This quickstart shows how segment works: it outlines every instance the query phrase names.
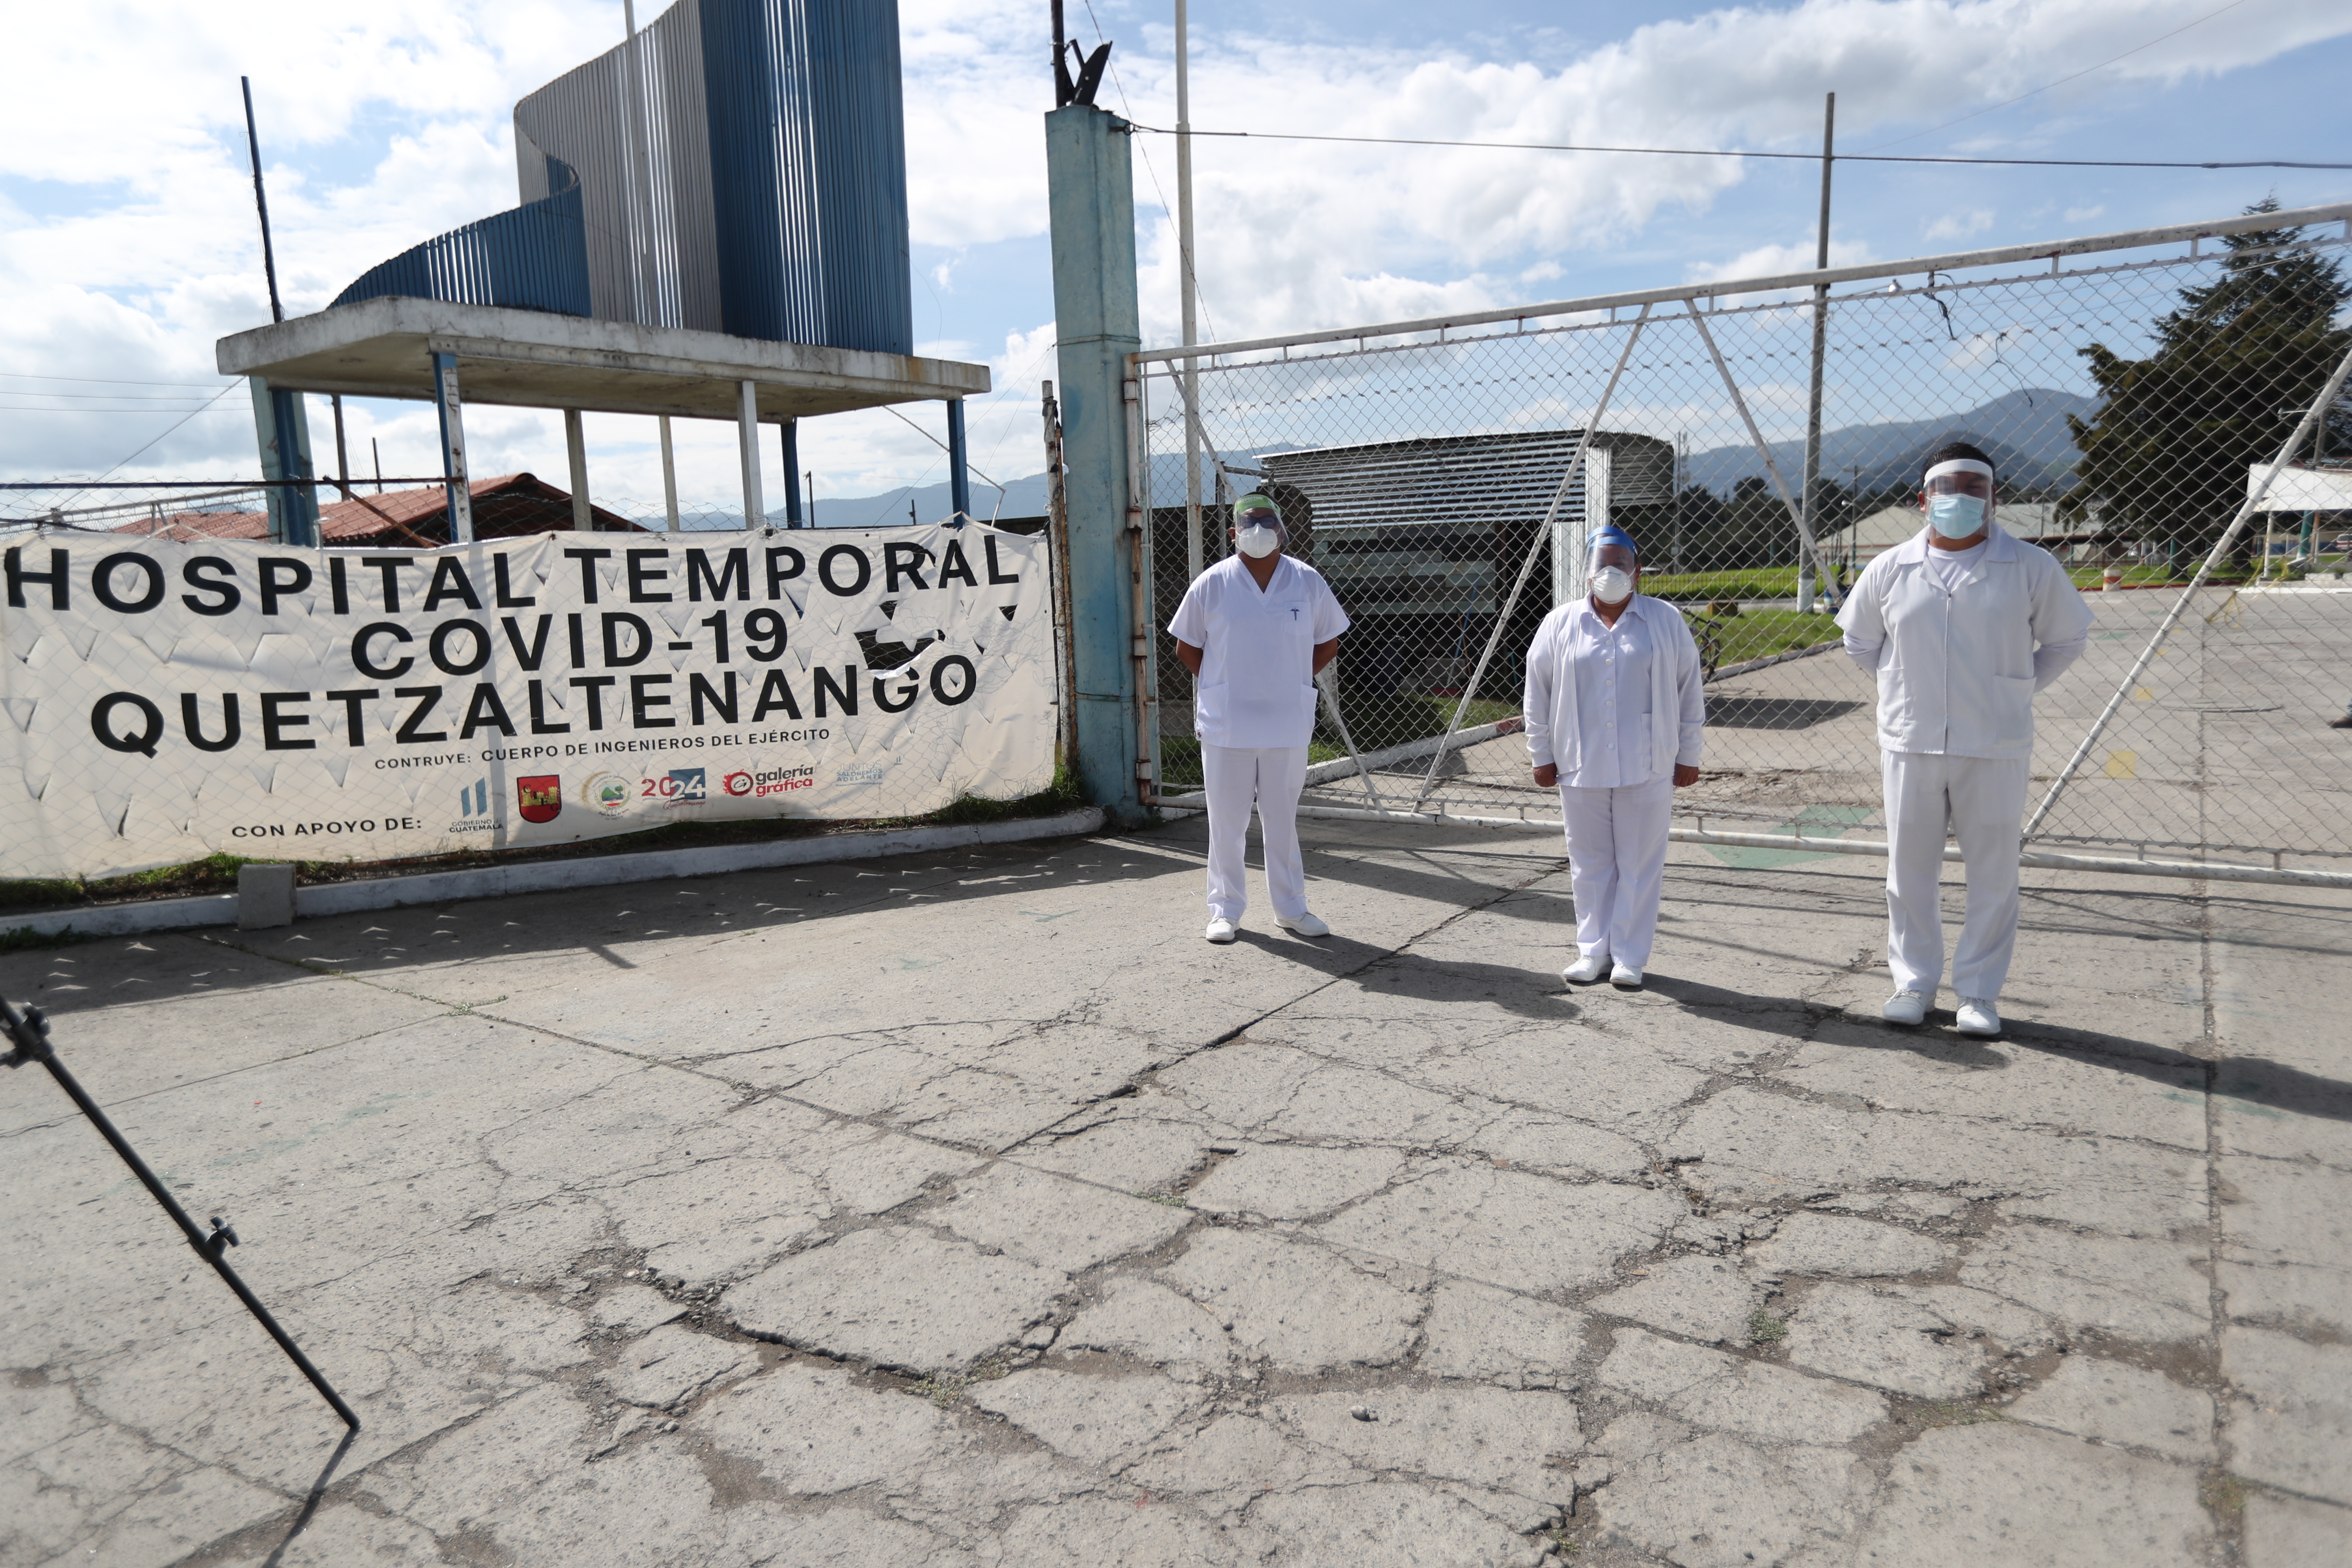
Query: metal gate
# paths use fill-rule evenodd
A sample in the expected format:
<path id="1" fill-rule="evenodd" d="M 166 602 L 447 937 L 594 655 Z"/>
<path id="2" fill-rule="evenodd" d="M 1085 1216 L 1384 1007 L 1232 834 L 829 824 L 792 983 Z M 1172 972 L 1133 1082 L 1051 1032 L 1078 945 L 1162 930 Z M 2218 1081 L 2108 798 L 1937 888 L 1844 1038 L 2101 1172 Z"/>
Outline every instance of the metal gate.
<path id="1" fill-rule="evenodd" d="M 1238 488 L 1270 491 L 1284 510 L 1297 553 L 1325 574 L 1354 623 L 1326 680 L 1304 811 L 1487 823 L 1558 822 L 1557 796 L 1532 784 L 1518 726 L 1524 649 L 1551 605 L 1583 594 L 1582 539 L 1605 518 L 1642 541 L 1645 591 L 1687 617 L 1709 668 L 1705 777 L 1676 795 L 1676 837 L 1713 843 L 1732 864 L 1773 865 L 1798 852 L 1883 852 L 1872 679 L 1836 654 L 1838 599 L 1870 558 L 1917 532 L 1920 458 L 1949 438 L 1971 439 L 1997 459 L 2001 526 L 2053 552 L 2095 597 L 2090 653 L 2040 697 L 2027 863 L 2352 885 L 2352 734 L 2326 727 L 2352 696 L 2352 405 L 2344 400 L 2352 204 L 2111 236 L 1134 355 L 1138 504 L 1149 535 L 1154 798 L 1166 806 L 1201 803 L 1191 683 L 1162 632 L 1192 574 L 1225 553 L 1225 508 Z M 1821 437 L 1807 439 L 1817 353 Z M 1188 426 L 1199 506 L 1188 505 Z"/>

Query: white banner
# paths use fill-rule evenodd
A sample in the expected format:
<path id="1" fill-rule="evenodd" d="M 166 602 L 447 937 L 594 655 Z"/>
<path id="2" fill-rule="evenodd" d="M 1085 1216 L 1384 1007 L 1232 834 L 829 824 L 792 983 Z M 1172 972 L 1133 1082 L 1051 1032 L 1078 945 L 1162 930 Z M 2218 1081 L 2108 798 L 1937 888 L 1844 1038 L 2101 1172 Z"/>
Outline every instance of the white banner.
<path id="1" fill-rule="evenodd" d="M 595 838 L 677 821 L 782 816 L 867 818 L 921 815 L 968 795 L 1011 799 L 1049 786 L 1057 714 L 1045 542 L 977 526 L 706 534 L 556 533 L 422 552 L 329 551 L 47 531 L 8 545 L 0 603 L 0 877 L 99 877 L 228 853 L 258 858 L 365 860 Z"/>

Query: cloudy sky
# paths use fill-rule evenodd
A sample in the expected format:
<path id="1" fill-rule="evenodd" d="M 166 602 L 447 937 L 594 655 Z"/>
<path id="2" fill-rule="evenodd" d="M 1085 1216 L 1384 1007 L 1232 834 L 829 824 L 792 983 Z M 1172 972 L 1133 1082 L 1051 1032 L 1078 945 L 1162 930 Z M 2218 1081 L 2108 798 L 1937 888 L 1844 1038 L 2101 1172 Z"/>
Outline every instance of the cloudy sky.
<path id="1" fill-rule="evenodd" d="M 512 101 L 622 38 L 621 5 L 537 0 L 278 0 L 233 7 L 91 2 L 20 13 L 12 133 L 0 147 L 0 457 L 7 476 L 212 477 L 256 470 L 246 393 L 213 372 L 214 340 L 268 319 L 236 79 L 253 77 L 283 292 L 289 314 L 315 310 L 376 260 L 516 201 Z M 1202 130 L 1791 150 L 1818 147 L 1823 93 L 1839 94 L 1839 149 L 1999 156 L 2352 162 L 2352 8 L 2336 0 L 1835 0 L 1735 7 L 1602 0 L 1568 7 L 1517 0 L 1196 0 L 1192 8 L 1193 123 Z M 1810 163 L 1202 140 L 1195 155 L 1204 336 L 1235 338 L 1809 265 L 1818 173 Z M 919 353 L 989 362 L 1000 391 L 971 412 L 974 463 L 1003 479 L 1038 470 L 1036 381 L 1054 373 L 1041 113 L 1050 106 L 1045 0 L 901 0 Z M 1883 258 L 2220 216 L 2273 192 L 2289 206 L 2352 198 L 2352 172 L 2000 169 L 1842 164 L 1832 238 L 1838 261 Z M 821 496 L 856 496 L 943 478 L 944 459 L 920 431 L 877 412 L 804 425 L 802 448 Z M 1117 40 L 1101 102 L 1150 126 L 1173 123 L 1172 16 L 1167 1 L 1068 0 L 1075 33 Z M 1172 139 L 1136 139 L 1145 339 L 1176 341 Z M 354 471 L 431 472 L 435 433 L 427 406 L 349 403 Z M 477 471 L 566 472 L 557 417 L 479 405 L 468 414 Z M 592 478 L 600 502 L 659 497 L 651 420 L 590 416 Z M 681 489 L 723 505 L 736 490 L 731 429 L 681 424 Z M 314 447 L 332 452 L 322 398 L 313 413 Z"/>

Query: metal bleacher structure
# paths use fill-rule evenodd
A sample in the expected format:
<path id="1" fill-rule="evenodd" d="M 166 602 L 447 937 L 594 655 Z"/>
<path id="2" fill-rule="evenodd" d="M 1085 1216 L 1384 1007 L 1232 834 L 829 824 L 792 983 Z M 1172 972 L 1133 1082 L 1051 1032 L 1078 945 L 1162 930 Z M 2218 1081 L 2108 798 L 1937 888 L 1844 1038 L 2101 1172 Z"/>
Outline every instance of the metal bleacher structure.
<path id="1" fill-rule="evenodd" d="M 522 99 L 514 108 L 520 206 L 436 237 L 372 268 L 320 311 L 225 337 L 215 350 L 220 371 L 251 378 L 273 539 L 318 543 L 318 501 L 316 476 L 300 393 L 432 401 L 440 415 L 448 540 L 474 538 L 462 411 L 469 401 L 564 411 L 575 529 L 593 529 L 581 416 L 587 410 L 660 418 L 669 526 L 678 521 L 667 421 L 677 417 L 732 420 L 738 426 L 745 526 L 765 525 L 758 428 L 780 426 L 785 475 L 797 474 L 797 420 L 852 409 L 931 400 L 946 403 L 952 506 L 969 512 L 961 399 L 990 389 L 986 366 L 914 357 L 898 17 L 895 0 L 681 0 L 625 43 Z M 801 524 L 799 488 L 788 484 L 782 522 Z"/>

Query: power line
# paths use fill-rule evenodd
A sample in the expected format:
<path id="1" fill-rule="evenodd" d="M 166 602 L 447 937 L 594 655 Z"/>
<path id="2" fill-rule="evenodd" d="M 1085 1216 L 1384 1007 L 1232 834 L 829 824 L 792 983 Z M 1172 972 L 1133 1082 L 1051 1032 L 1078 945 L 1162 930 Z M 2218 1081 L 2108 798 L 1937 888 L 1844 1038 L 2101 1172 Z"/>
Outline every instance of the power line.
<path id="1" fill-rule="evenodd" d="M 1194 128 L 1192 136 L 1475 149 L 1738 158 L 1818 162 L 1822 153 L 1746 150 L 1511 142 L 1423 138 L 1403 138 L 1234 131 L 1206 131 Z M 2352 169 L 2352 163 L 2281 160 L 2211 161 L 2148 161 L 2010 158 L 1837 153 L 1834 161 L 1903 163 L 2061 167 L 2229 170 L 2267 168 L 2331 171 Z M 1156 134 L 1174 135 L 1173 130 L 1130 121 L 1135 129 Z"/>
<path id="2" fill-rule="evenodd" d="M 0 379 L 17 379 L 71 382 L 76 384 L 193 388 L 207 391 L 216 391 L 222 384 L 218 382 L 193 383 L 178 383 L 164 381 L 130 380 L 56 375 L 35 373 L 18 373 L 0 372 Z"/>
<path id="3" fill-rule="evenodd" d="M 100 394 L 85 394 L 0 386 L 0 397 L 39 398 L 58 400 L 148 403 L 156 402 L 194 404 L 210 400 L 197 397 L 193 392 L 173 392 L 149 394 L 111 391 Z"/>

